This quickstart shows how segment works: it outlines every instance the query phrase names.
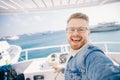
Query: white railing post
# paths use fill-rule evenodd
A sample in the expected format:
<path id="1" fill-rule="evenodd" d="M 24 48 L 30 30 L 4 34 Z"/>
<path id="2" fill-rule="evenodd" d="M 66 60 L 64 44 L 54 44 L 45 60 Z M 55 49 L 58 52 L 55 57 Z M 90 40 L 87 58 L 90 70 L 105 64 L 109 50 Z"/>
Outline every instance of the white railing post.
<path id="1" fill-rule="evenodd" d="M 106 53 L 107 51 L 108 53 L 108 50 L 107 43 L 104 43 Z"/>
<path id="2" fill-rule="evenodd" d="M 68 53 L 69 52 L 67 44 L 63 44 L 65 45 L 61 45 L 61 53 Z"/>
<path id="3" fill-rule="evenodd" d="M 28 51 L 26 49 L 25 54 L 25 60 L 28 60 Z"/>

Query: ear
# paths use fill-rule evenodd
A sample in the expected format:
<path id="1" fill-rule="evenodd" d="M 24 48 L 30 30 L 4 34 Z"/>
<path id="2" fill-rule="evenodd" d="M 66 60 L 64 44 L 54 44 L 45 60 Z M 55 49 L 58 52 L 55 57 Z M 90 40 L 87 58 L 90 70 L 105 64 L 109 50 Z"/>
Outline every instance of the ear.
<path id="1" fill-rule="evenodd" d="M 88 36 L 90 36 L 90 30 L 88 30 Z"/>

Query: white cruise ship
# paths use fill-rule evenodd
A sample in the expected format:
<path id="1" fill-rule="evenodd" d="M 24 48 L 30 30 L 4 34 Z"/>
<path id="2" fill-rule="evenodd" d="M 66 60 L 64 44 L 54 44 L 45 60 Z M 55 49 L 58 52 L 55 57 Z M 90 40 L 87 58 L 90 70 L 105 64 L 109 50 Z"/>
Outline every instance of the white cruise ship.
<path id="1" fill-rule="evenodd" d="M 120 30 L 120 24 L 116 22 L 109 22 L 105 23 L 99 23 L 97 26 L 96 24 L 94 28 L 91 28 L 91 32 L 100 32 L 111 31 Z"/>

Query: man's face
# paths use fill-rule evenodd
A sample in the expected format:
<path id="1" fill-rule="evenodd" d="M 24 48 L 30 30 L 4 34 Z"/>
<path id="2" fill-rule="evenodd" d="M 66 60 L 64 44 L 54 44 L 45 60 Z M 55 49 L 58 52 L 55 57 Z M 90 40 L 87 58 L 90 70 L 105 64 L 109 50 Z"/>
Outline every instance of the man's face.
<path id="1" fill-rule="evenodd" d="M 88 42 L 88 40 L 90 32 L 87 27 L 88 27 L 88 24 L 86 20 L 82 19 L 72 19 L 68 22 L 67 27 L 67 35 L 68 41 L 72 49 L 77 50 L 81 48 L 84 44 Z"/>

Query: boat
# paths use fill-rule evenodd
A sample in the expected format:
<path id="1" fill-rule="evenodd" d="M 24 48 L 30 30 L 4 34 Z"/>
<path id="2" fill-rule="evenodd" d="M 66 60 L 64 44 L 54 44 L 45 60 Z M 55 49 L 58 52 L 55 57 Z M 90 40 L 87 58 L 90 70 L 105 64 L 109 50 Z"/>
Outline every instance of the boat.
<path id="1" fill-rule="evenodd" d="M 20 46 L 15 45 L 11 45 L 6 41 L 0 41 L 0 66 L 2 66 L 8 64 L 14 64 L 18 62 L 20 55 L 22 50 Z"/>
<path id="2" fill-rule="evenodd" d="M 19 36 L 10 36 L 5 39 L 12 40 L 18 40 L 19 38 Z"/>
<path id="3" fill-rule="evenodd" d="M 108 22 L 106 23 L 99 23 L 99 24 L 94 26 L 94 27 L 90 29 L 92 33 L 93 32 L 99 32 L 112 31 L 120 30 L 120 23 L 114 22 Z"/>
<path id="4" fill-rule="evenodd" d="M 0 40 L 18 40 L 19 38 L 20 37 L 16 35 L 14 36 L 5 36 L 0 38 Z"/>

